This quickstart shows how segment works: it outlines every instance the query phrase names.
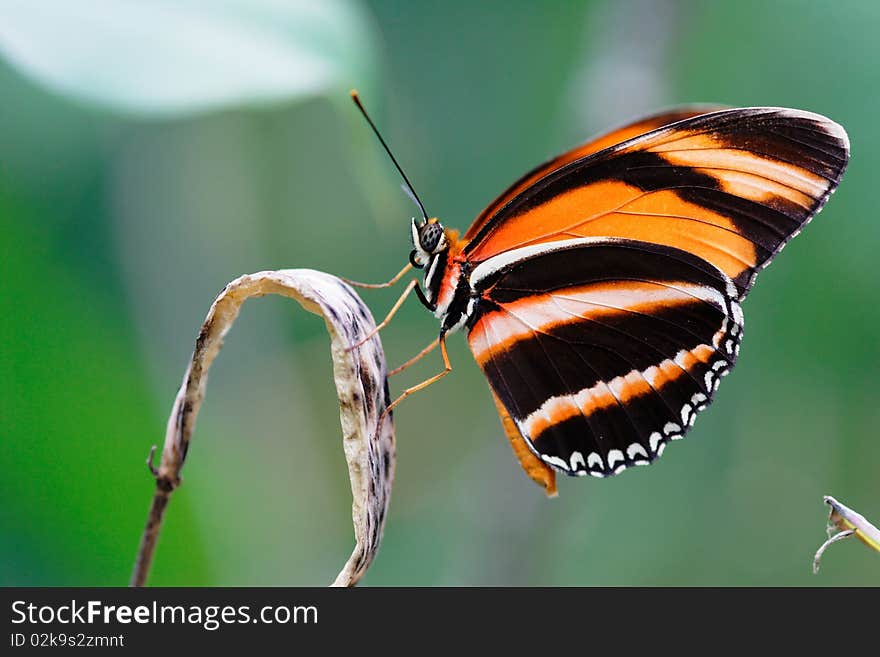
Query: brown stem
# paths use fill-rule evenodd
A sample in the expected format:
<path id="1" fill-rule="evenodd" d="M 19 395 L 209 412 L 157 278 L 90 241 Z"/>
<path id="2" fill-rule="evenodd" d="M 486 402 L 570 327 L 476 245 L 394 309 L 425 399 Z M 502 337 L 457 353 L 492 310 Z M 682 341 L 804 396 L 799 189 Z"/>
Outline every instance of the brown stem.
<path id="1" fill-rule="evenodd" d="M 167 482 L 157 479 L 157 488 L 154 495 L 138 551 L 135 564 L 130 583 L 130 587 L 141 587 L 145 585 L 151 564 L 164 513 L 173 488 Z"/>
<path id="2" fill-rule="evenodd" d="M 146 461 L 147 466 L 156 481 L 156 491 L 153 498 L 137 554 L 134 568 L 130 582 L 130 587 L 143 587 L 146 582 L 155 549 L 165 510 L 171 495 L 177 484 L 174 480 L 162 476 L 153 463 L 157 447 L 154 445 L 151 449 Z"/>

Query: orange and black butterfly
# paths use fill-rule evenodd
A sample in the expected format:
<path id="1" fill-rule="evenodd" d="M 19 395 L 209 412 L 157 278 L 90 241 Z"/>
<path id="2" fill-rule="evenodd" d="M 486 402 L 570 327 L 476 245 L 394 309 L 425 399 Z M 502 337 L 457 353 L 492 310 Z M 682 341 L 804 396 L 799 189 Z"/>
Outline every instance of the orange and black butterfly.
<path id="1" fill-rule="evenodd" d="M 819 210 L 839 183 L 850 153 L 844 128 L 825 117 L 800 110 L 761 107 L 728 109 L 693 107 L 662 113 L 628 125 L 546 162 L 516 181 L 481 213 L 462 237 L 426 214 L 412 221 L 412 266 L 425 269 L 423 291 L 415 280 L 408 287 L 441 322 L 439 344 L 447 368 L 427 384 L 451 370 L 445 348 L 445 335 L 461 329 L 491 387 L 508 437 L 527 472 L 550 492 L 555 492 L 555 470 L 569 475 L 605 477 L 656 460 L 669 442 L 683 437 L 736 362 L 743 334 L 742 303 L 758 275 Z"/>

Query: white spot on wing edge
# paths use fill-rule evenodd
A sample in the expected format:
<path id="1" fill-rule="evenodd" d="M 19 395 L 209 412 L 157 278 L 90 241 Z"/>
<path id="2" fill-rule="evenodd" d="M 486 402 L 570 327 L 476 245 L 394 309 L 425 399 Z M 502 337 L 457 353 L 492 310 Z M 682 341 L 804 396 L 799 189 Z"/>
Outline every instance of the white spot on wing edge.
<path id="1" fill-rule="evenodd" d="M 647 460 L 649 456 L 645 449 L 640 443 L 634 442 L 628 446 L 627 451 L 627 456 L 638 465 L 641 462 L 636 458 L 640 456 Z"/>
<path id="2" fill-rule="evenodd" d="M 625 458 L 623 452 L 620 450 L 614 449 L 609 451 L 607 456 L 608 464 L 608 468 L 612 470 L 615 466 L 615 463 L 620 462 L 625 462 Z"/>
<path id="3" fill-rule="evenodd" d="M 571 469 L 568 464 L 561 458 L 551 455 L 541 454 L 540 456 L 542 460 L 551 465 L 565 471 L 570 471 Z"/>
<path id="4" fill-rule="evenodd" d="M 681 410 L 681 417 L 683 425 L 688 425 L 692 410 L 690 404 L 684 404 Z"/>
<path id="5" fill-rule="evenodd" d="M 667 434 L 677 433 L 681 431 L 681 427 L 677 424 L 672 422 L 668 422 L 663 428 L 663 433 L 669 435 Z"/>

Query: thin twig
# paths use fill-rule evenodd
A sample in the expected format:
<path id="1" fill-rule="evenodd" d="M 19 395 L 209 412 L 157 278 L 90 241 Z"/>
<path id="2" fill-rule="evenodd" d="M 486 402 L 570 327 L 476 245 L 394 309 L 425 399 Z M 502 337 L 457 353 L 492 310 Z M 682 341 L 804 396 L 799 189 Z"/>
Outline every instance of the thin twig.
<path id="1" fill-rule="evenodd" d="M 130 583 L 131 587 L 141 587 L 145 585 L 154 554 L 159 532 L 165 511 L 171 494 L 176 486 L 167 479 L 159 477 L 150 459 L 148 463 L 151 467 L 151 471 L 156 472 L 156 489 L 138 550 L 134 569 Z M 150 453 L 155 452 L 155 445 Z"/>

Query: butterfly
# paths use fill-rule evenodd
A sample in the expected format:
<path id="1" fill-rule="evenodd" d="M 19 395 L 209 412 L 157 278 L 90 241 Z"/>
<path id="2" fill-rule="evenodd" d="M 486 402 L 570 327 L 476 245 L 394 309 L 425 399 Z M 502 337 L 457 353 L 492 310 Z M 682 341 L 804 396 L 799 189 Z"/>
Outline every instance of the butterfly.
<path id="1" fill-rule="evenodd" d="M 414 279 L 390 315 L 412 289 L 440 323 L 439 344 L 445 371 L 406 391 L 397 401 L 446 375 L 451 369 L 445 346 L 446 335 L 462 330 L 491 389 L 506 433 L 525 471 L 551 494 L 556 494 L 555 474 L 606 477 L 657 460 L 669 443 L 682 438 L 713 399 L 721 381 L 735 365 L 743 335 L 742 303 L 760 273 L 823 206 L 840 181 L 849 159 L 849 142 L 844 128 L 824 116 L 800 110 L 768 107 L 742 108 L 683 107 L 636 121 L 551 159 L 521 177 L 480 213 L 463 236 L 430 217 L 414 192 L 423 216 L 412 220 L 410 266 L 424 270 L 423 288 Z"/>

